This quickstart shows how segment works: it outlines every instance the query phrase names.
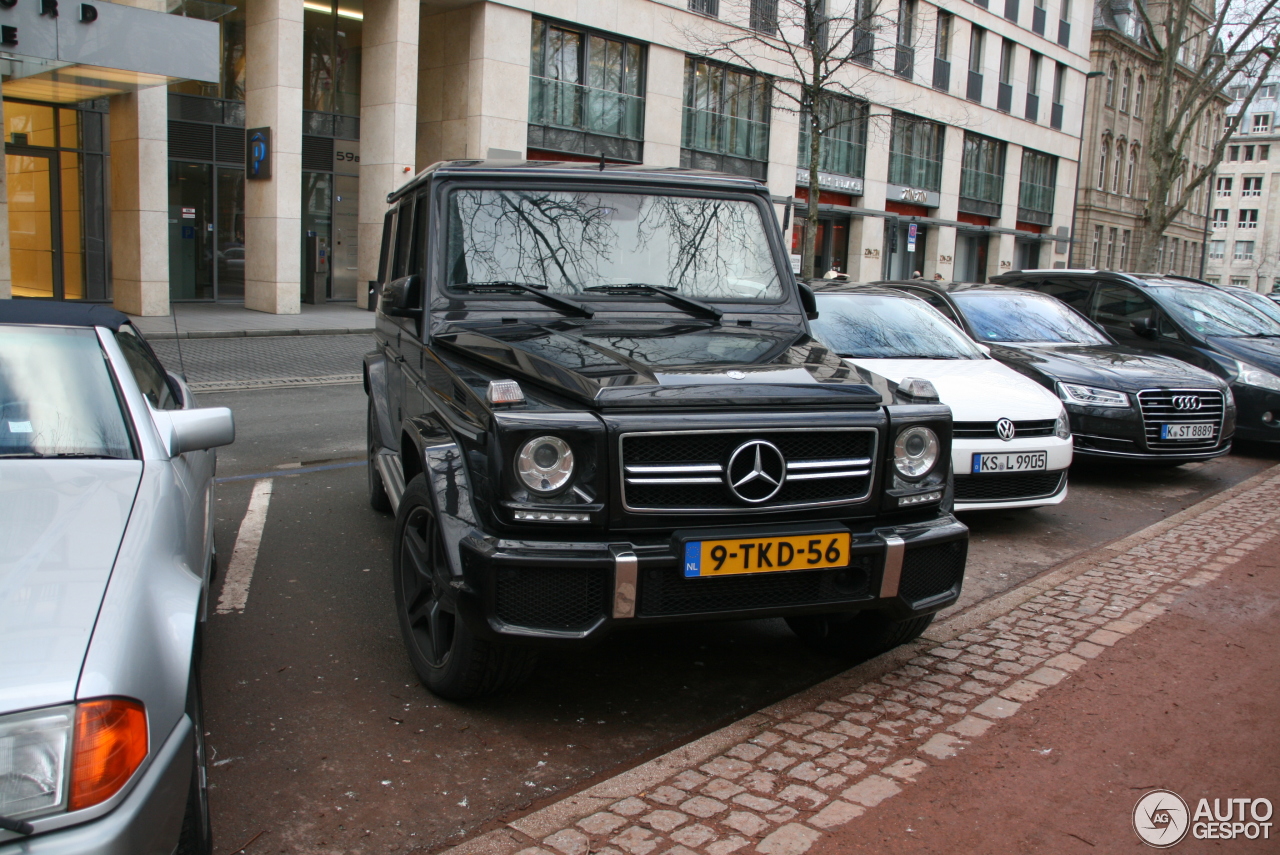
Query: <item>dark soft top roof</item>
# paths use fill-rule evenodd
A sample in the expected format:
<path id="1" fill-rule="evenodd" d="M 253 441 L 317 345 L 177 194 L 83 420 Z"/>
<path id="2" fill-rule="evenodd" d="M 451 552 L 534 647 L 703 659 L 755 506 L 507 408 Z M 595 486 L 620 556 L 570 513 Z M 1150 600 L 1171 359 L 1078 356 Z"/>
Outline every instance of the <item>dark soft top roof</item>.
<path id="1" fill-rule="evenodd" d="M 101 326 L 116 330 L 122 325 L 129 322 L 128 316 L 107 305 L 17 298 L 0 300 L 0 324 L 30 324 L 91 327 Z"/>

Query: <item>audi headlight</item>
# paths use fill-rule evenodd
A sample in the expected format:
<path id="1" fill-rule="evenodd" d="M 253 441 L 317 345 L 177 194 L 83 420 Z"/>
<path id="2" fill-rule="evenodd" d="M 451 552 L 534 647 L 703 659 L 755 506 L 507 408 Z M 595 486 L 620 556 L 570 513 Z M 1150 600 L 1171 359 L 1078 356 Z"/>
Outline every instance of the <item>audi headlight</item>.
<path id="1" fill-rule="evenodd" d="M 74 704 L 0 717 L 0 815 L 15 819 L 40 815 L 65 809 L 68 789 L 67 784 L 75 710 Z"/>
<path id="2" fill-rule="evenodd" d="M 1280 378 L 1272 373 L 1249 364 L 1237 361 L 1237 373 L 1236 382 L 1241 384 L 1280 392 Z"/>
<path id="3" fill-rule="evenodd" d="M 517 453 L 516 467 L 521 481 L 533 492 L 540 495 L 549 495 L 559 492 L 569 484 L 574 471 L 574 455 L 569 445 L 557 436 L 541 436 L 526 442 Z"/>
<path id="4" fill-rule="evenodd" d="M 1069 419 L 1065 410 L 1061 411 L 1054 424 L 1054 435 L 1058 438 L 1064 440 L 1071 438 L 1071 433 Z"/>
<path id="5" fill-rule="evenodd" d="M 1076 384 L 1058 383 L 1059 397 L 1064 401 L 1081 405 L 1099 407 L 1128 407 L 1130 403 L 1127 394 L 1122 392 Z"/>
<path id="6" fill-rule="evenodd" d="M 939 442 L 935 433 L 927 427 L 915 426 L 906 429 L 899 433 L 894 444 L 894 466 L 901 476 L 910 480 L 916 480 L 926 475 L 937 463 L 939 452 Z"/>

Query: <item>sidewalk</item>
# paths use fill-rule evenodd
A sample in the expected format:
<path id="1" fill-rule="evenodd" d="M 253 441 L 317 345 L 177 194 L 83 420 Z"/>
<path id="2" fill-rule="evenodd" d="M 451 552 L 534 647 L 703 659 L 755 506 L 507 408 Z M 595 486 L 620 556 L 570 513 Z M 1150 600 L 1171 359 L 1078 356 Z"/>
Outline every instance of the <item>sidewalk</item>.
<path id="1" fill-rule="evenodd" d="M 1202 799 L 1266 799 L 1280 805 L 1280 737 L 1275 726 L 1280 697 L 1277 663 L 1280 638 L 1280 466 L 1204 502 L 936 625 L 919 642 L 862 665 L 685 746 L 450 849 L 449 855 L 833 855 L 855 852 L 1147 852 L 1131 825 L 1135 804 L 1149 789 L 1168 788 L 1187 801 L 1187 825 Z M 1274 852 L 1280 817 L 1268 816 L 1270 839 L 1201 840 L 1190 832 L 1179 846 L 1183 851 Z"/>
<path id="2" fill-rule="evenodd" d="M 302 304 L 300 315 L 277 315 L 250 310 L 239 304 L 215 303 L 172 303 L 172 314 L 158 317 L 129 317 L 148 340 L 183 338 L 220 338 L 252 336 L 367 334 L 374 329 L 376 313 L 357 308 L 353 303 Z"/>

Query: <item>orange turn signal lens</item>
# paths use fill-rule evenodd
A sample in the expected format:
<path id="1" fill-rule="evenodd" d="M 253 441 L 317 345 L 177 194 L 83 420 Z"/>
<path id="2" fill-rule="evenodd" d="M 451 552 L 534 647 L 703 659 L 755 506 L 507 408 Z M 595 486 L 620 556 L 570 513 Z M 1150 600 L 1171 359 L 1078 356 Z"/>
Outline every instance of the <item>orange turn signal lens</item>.
<path id="1" fill-rule="evenodd" d="M 119 791 L 142 763 L 148 752 L 148 734 L 145 710 L 140 702 L 122 699 L 105 699 L 79 703 L 76 710 L 72 774 L 68 809 L 74 811 L 101 803 Z"/>

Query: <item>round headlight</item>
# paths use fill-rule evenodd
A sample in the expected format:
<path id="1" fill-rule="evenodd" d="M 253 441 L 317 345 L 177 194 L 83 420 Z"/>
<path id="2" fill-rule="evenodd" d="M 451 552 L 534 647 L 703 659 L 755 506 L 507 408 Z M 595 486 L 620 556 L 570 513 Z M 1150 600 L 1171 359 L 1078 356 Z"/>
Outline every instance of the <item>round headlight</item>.
<path id="1" fill-rule="evenodd" d="M 894 463 L 898 473 L 905 478 L 913 480 L 923 477 L 933 468 L 938 459 L 939 442 L 935 433 L 924 426 L 915 426 L 902 431 L 898 436 L 894 445 Z"/>
<path id="2" fill-rule="evenodd" d="M 516 467 L 521 481 L 533 492 L 545 495 L 553 494 L 563 489 L 571 481 L 574 465 L 574 457 L 571 449 L 565 441 L 555 436 L 542 436 L 528 441 L 521 447 L 516 460 Z"/>

